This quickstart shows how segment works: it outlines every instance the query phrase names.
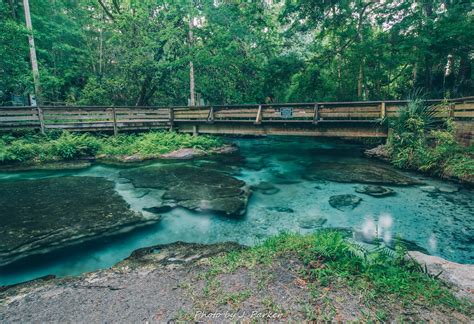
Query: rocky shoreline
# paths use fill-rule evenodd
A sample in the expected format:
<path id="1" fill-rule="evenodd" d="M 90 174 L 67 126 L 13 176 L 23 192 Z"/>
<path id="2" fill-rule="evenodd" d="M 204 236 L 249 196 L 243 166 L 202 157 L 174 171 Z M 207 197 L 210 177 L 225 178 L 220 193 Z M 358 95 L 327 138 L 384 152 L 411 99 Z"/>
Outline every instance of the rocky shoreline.
<path id="1" fill-rule="evenodd" d="M 364 153 L 365 157 L 376 159 L 390 164 L 390 155 L 387 150 L 386 145 L 382 144 L 373 148 L 365 150 Z M 455 176 L 451 174 L 442 173 L 437 175 L 436 176 L 444 180 L 452 181 L 470 187 L 474 187 L 474 173 L 471 175 L 464 178 L 460 178 Z M 416 172 L 422 172 L 419 170 L 412 170 Z M 428 175 L 433 176 L 432 173 Z"/>
<path id="2" fill-rule="evenodd" d="M 184 148 L 163 154 L 149 155 L 142 155 L 138 154 L 128 155 L 99 155 L 95 157 L 89 157 L 76 160 L 64 160 L 40 162 L 24 162 L 18 163 L 0 164 L 0 171 L 14 172 L 21 171 L 46 170 L 76 170 L 90 167 L 94 163 L 113 164 L 126 165 L 132 163 L 137 163 L 164 160 L 188 160 L 208 156 L 224 154 L 231 154 L 238 151 L 238 147 L 236 145 L 226 144 L 223 146 L 206 151 L 194 148 Z"/>
<path id="3" fill-rule="evenodd" d="M 212 263 L 209 259 L 247 248 L 234 243 L 223 243 L 206 245 L 180 242 L 135 250 L 128 258 L 109 269 L 100 270 L 74 277 L 58 278 L 51 276 L 16 285 L 0 288 L 0 322 L 154 322 L 185 320 L 203 320 L 219 323 L 231 321 L 220 318 L 195 318 L 199 316 L 219 312 L 238 313 L 247 320 L 251 320 L 251 314 L 272 314 L 279 317 L 273 319 L 308 319 L 299 305 L 310 301 L 308 288 L 298 277 L 298 270 L 302 265 L 298 260 L 290 256 L 280 259 L 269 267 L 274 275 L 263 284 L 259 281 L 263 271 L 258 264 L 252 268 L 239 268 L 232 272 L 218 276 L 221 287 L 217 296 L 207 294 L 210 285 L 216 284 L 206 279 Z M 442 278 L 450 285 L 456 294 L 473 300 L 473 265 L 461 265 L 417 252 L 410 252 L 411 257 L 427 265 L 428 272 L 433 273 L 443 270 Z M 337 304 L 339 320 L 355 320 L 362 317 L 365 306 L 361 305 L 347 292 L 335 290 L 331 295 L 339 300 Z M 407 318 L 422 320 L 457 320 L 461 322 L 469 322 L 465 315 L 439 310 L 430 310 L 414 305 L 416 311 Z M 268 299 L 276 305 L 284 305 L 284 312 L 276 306 L 269 308 Z M 245 296 L 240 295 L 245 291 Z"/>
<path id="4" fill-rule="evenodd" d="M 153 223 L 159 220 L 159 216 L 145 217 L 140 213 L 132 211 L 127 203 L 114 189 L 114 183 L 106 179 L 97 177 L 56 177 L 35 180 L 3 181 L 0 190 L 0 238 L 0 267 L 30 256 L 47 253 L 51 251 L 70 246 L 94 239 L 122 234 Z"/>

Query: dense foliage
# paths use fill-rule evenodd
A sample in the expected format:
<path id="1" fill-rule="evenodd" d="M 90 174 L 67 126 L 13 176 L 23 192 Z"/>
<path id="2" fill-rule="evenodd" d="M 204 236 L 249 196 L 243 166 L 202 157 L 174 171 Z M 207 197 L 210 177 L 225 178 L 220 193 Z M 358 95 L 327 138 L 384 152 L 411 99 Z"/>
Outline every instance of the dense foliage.
<path id="1" fill-rule="evenodd" d="M 31 11 L 39 62 L 43 101 L 89 104 L 145 105 L 187 104 L 189 96 L 189 62 L 194 64 L 197 94 L 206 101 L 214 104 L 275 101 L 347 100 L 404 98 L 412 89 L 421 88 L 433 98 L 474 95 L 472 75 L 474 23 L 470 1 L 317 1 L 313 0 L 287 1 L 258 1 L 194 0 L 190 1 L 146 0 L 30 0 Z M 32 93 L 32 80 L 29 64 L 27 33 L 24 21 L 22 0 L 0 0 L 0 105 L 9 103 L 13 95 Z M 188 37 L 191 24 L 194 37 Z"/>
<path id="2" fill-rule="evenodd" d="M 110 157 L 124 155 L 132 155 L 137 154 L 143 157 L 157 157 L 157 155 L 177 150 L 181 148 L 194 148 L 204 150 L 208 150 L 222 145 L 222 141 L 217 138 L 205 136 L 194 137 L 190 135 L 171 132 L 150 132 L 142 134 L 136 134 L 120 135 L 115 137 L 86 134 L 77 134 L 66 132 L 50 132 L 45 135 L 30 133 L 19 135 L 4 135 L 0 137 L 0 163 L 31 162 L 41 162 L 77 159 L 83 157 L 92 157 L 104 155 Z"/>
<path id="3" fill-rule="evenodd" d="M 453 177 L 471 182 L 474 181 L 474 146 L 466 147 L 461 145 L 456 141 L 455 132 L 455 124 L 449 117 L 444 121 L 446 127 L 438 127 L 433 119 L 434 107 L 429 105 L 418 99 L 410 102 L 407 107 L 401 110 L 399 116 L 393 120 L 389 120 L 391 131 L 387 143 L 392 162 L 397 167 L 414 169 L 439 175 Z"/>

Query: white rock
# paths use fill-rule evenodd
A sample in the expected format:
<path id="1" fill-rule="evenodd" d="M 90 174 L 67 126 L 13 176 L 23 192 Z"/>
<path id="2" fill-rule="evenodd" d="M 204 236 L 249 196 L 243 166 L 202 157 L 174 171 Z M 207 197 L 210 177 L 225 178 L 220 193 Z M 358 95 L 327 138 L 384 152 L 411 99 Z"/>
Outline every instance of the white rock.
<path id="1" fill-rule="evenodd" d="M 426 265 L 429 273 L 433 275 L 436 275 L 442 272 L 439 278 L 448 283 L 452 284 L 459 291 L 455 294 L 461 297 L 466 297 L 473 301 L 474 301 L 474 265 L 470 264 L 460 264 L 446 260 L 440 257 L 427 255 L 417 251 L 410 251 L 409 255 L 423 266 Z"/>
<path id="2" fill-rule="evenodd" d="M 459 188 L 455 186 L 451 186 L 447 185 L 448 186 L 442 186 L 438 188 L 439 191 L 443 193 L 453 193 L 459 191 Z"/>
<path id="3" fill-rule="evenodd" d="M 432 193 L 437 192 L 437 188 L 434 186 L 423 186 L 419 188 L 424 192 L 427 192 Z"/>

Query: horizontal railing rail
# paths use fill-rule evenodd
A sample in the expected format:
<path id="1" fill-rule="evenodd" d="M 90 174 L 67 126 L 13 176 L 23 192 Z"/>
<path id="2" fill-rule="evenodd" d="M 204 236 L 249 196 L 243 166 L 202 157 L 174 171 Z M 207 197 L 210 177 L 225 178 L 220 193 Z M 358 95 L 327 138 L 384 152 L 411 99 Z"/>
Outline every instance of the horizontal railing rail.
<path id="1" fill-rule="evenodd" d="M 183 106 L 49 106 L 31 107 L 27 106 L 21 107 L 16 106 L 0 107 L 0 131 L 20 128 L 49 129 L 66 129 L 76 131 L 104 131 L 113 130 L 116 134 L 119 130 L 142 130 L 160 128 L 172 128 L 182 123 L 206 124 L 221 123 L 252 124 L 257 126 L 264 123 L 273 124 L 310 124 L 317 125 L 321 123 L 371 123 L 378 122 L 388 117 L 396 117 L 402 106 L 406 106 L 409 101 L 405 100 L 328 102 L 298 103 L 279 103 L 199 106 L 191 107 Z M 438 99 L 425 100 L 426 103 L 435 107 L 434 117 L 440 118 L 451 117 L 456 120 L 465 120 L 472 121 L 474 117 L 474 97 L 465 97 L 446 100 Z"/>

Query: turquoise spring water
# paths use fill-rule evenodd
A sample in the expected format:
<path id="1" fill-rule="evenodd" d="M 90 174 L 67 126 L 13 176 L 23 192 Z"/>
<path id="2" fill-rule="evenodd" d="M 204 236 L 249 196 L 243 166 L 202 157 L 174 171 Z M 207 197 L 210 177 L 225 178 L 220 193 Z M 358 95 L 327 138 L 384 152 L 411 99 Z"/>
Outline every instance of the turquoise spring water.
<path id="1" fill-rule="evenodd" d="M 236 219 L 205 213 L 195 213 L 179 208 L 162 215 L 161 220 L 154 224 L 116 237 L 101 238 L 82 244 L 24 260 L 0 269 L 0 285 L 13 284 L 51 274 L 59 276 L 73 275 L 109 267 L 130 255 L 132 251 L 142 247 L 178 241 L 205 243 L 233 241 L 248 245 L 252 245 L 269 236 L 285 231 L 308 233 L 315 230 L 314 220 L 319 220 L 324 228 L 341 228 L 354 230 L 362 237 L 376 235 L 387 243 L 399 236 L 430 253 L 459 263 L 473 263 L 474 257 L 472 246 L 474 239 L 474 194 L 472 190 L 414 173 L 402 173 L 423 182 L 423 186 L 417 185 L 403 187 L 395 186 L 384 186 L 394 190 L 397 194 L 381 198 L 355 193 L 356 183 L 344 183 L 316 180 L 308 180 L 305 176 L 307 166 L 317 160 L 332 163 L 379 163 L 363 158 L 361 146 L 341 142 L 307 138 L 255 138 L 231 140 L 240 146 L 240 155 L 220 162 L 223 168 L 233 170 L 233 175 L 252 186 L 264 181 L 272 183 L 280 191 L 270 195 L 257 191 L 251 196 L 246 215 Z M 153 196 L 139 194 L 132 184 L 120 178 L 121 168 L 97 164 L 89 168 L 76 171 L 47 171 L 0 173 L 0 187 L 3 180 L 36 179 L 69 175 L 103 177 L 115 182 L 115 188 L 134 210 L 142 212 L 145 207 L 157 206 Z M 352 210 L 337 210 L 327 202 L 332 195 L 355 194 L 364 200 Z M 422 190 L 424 186 L 457 186 L 459 190 L 453 193 L 433 193 Z M 199 160 L 176 163 L 199 165 L 208 161 Z"/>

